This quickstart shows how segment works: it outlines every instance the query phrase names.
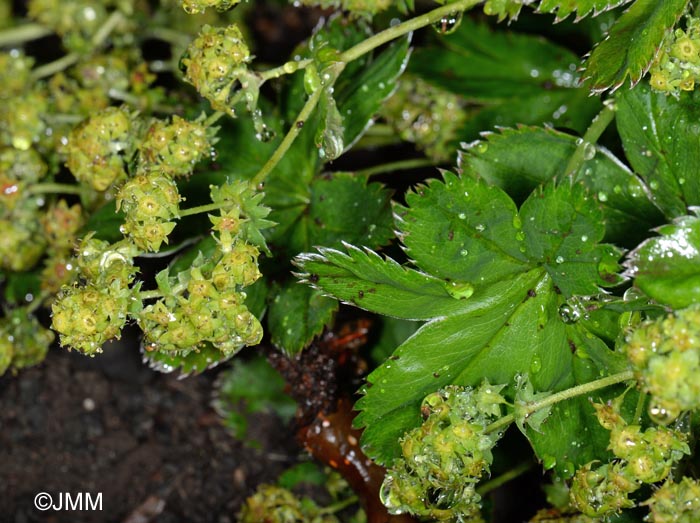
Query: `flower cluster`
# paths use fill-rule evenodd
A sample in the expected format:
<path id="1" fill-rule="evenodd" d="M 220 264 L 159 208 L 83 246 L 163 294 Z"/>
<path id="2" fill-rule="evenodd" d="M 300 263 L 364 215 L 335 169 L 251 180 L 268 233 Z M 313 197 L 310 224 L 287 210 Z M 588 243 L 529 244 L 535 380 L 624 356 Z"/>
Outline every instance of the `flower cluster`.
<path id="1" fill-rule="evenodd" d="M 700 408 L 700 382 L 696 379 L 700 372 L 700 308 L 688 308 L 658 319 L 644 323 L 629 335 L 623 348 L 635 371 L 636 377 L 643 390 L 652 396 L 649 409 L 649 416 L 656 422 L 664 425 L 672 422 L 684 411 Z"/>
<path id="2" fill-rule="evenodd" d="M 247 498 L 238 516 L 238 522 L 243 523 L 257 523 L 261 522 L 274 523 L 338 523 L 338 519 L 332 514 L 325 513 L 310 499 L 299 500 L 291 491 L 278 486 L 262 484 L 251 497 Z"/>
<path id="3" fill-rule="evenodd" d="M 18 308 L 6 317 L 0 318 L 0 376 L 9 368 L 18 369 L 33 365 L 43 360 L 50 344 L 54 339 L 53 332 L 45 328 L 23 308 Z"/>
<path id="4" fill-rule="evenodd" d="M 189 14 L 197 14 L 204 13 L 209 8 L 213 8 L 219 11 L 225 11 L 238 4 L 241 0 L 182 0 L 183 9 Z"/>
<path id="5" fill-rule="evenodd" d="M 644 484 L 658 483 L 668 477 L 673 466 L 685 455 L 690 454 L 685 434 L 677 430 L 653 426 L 642 430 L 641 425 L 629 425 L 619 413 L 621 398 L 605 404 L 594 404 L 598 419 L 602 426 L 610 431 L 610 443 L 608 448 L 617 458 L 612 462 L 596 466 L 595 462 L 588 463 L 576 472 L 570 492 L 571 503 L 577 509 L 591 517 L 607 516 L 619 512 L 623 509 L 633 507 L 636 503 L 628 497 Z"/>
<path id="6" fill-rule="evenodd" d="M 136 295 L 139 289 L 138 285 L 130 287 L 136 274 L 133 259 L 138 252 L 134 245 L 125 240 L 116 244 L 111 245 L 107 242 L 87 236 L 78 247 L 76 259 L 78 274 L 85 283 L 63 287 L 52 306 L 53 319 L 52 326 L 60 335 L 61 344 L 66 347 L 76 349 L 88 355 L 94 355 L 102 350 L 102 346 L 106 341 L 119 337 L 129 315 L 139 310 L 142 304 Z"/>
<path id="7" fill-rule="evenodd" d="M 666 39 L 653 64 L 651 70 L 650 86 L 655 90 L 673 94 L 677 96 L 681 91 L 693 91 L 696 84 L 700 79 L 700 18 L 688 17 L 686 30 L 678 28 Z"/>
<path id="8" fill-rule="evenodd" d="M 491 423 L 502 416 L 502 406 L 506 401 L 500 393 L 504 385 L 495 386 L 485 382 L 477 388 L 449 386 L 424 398 L 421 409 L 424 420 L 422 425 L 408 433 L 401 440 L 402 455 L 387 472 L 380 494 L 382 501 L 390 513 L 397 514 L 408 512 L 414 515 L 442 520 L 479 521 L 481 496 L 476 492 L 476 485 L 483 476 L 488 474 L 492 458 L 491 450 L 500 438 L 500 432 L 486 433 L 485 428 Z"/>
<path id="9" fill-rule="evenodd" d="M 181 59 L 180 63 L 185 75 L 185 80 L 194 86 L 201 95 L 209 101 L 214 109 L 232 113 L 231 100 L 241 79 L 247 77 L 247 64 L 251 58 L 249 49 L 238 26 L 234 24 L 224 28 L 205 25 L 198 36 L 190 45 Z M 244 89 L 248 86 L 241 85 Z"/>
<path id="10" fill-rule="evenodd" d="M 270 210 L 260 204 L 260 199 L 247 182 L 234 182 L 211 188 L 212 201 L 221 206 L 220 216 L 210 216 L 216 236 L 216 249 L 210 257 L 199 256 L 188 269 L 171 278 L 166 270 L 157 277 L 163 298 L 145 308 L 139 316 L 138 321 L 145 334 L 145 346 L 147 350 L 158 350 L 168 352 L 186 353 L 208 342 L 227 355 L 232 355 L 243 347 L 259 343 L 263 333 L 260 321 L 247 309 L 245 288 L 256 282 L 261 276 L 258 266 L 259 249 L 252 243 L 262 239 L 259 229 L 270 225 L 264 218 Z"/>
<path id="11" fill-rule="evenodd" d="M 431 85 L 418 77 L 400 83 L 398 90 L 385 104 L 382 114 L 404 140 L 414 143 L 425 151 L 426 155 L 438 161 L 450 159 L 454 149 L 454 142 L 457 132 L 466 118 L 460 99 L 455 94 Z"/>
<path id="12" fill-rule="evenodd" d="M 677 484 L 667 480 L 644 504 L 649 507 L 650 513 L 644 520 L 653 523 L 695 523 L 700 517 L 700 481 L 684 477 Z"/>

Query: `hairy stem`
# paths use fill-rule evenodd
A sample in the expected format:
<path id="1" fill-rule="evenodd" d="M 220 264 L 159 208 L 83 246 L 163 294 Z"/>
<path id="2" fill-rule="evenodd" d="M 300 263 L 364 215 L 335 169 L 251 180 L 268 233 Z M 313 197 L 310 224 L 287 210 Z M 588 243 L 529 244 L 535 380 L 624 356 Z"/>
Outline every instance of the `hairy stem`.
<path id="1" fill-rule="evenodd" d="M 603 109 L 593 120 L 580 141 L 574 153 L 571 157 L 565 169 L 565 174 L 574 177 L 586 160 L 586 152 L 595 145 L 602 134 L 614 118 L 616 109 L 614 103 L 605 103 Z"/>
<path id="2" fill-rule="evenodd" d="M 39 24 L 31 23 L 7 29 L 0 32 L 0 47 L 13 46 L 22 44 L 26 42 L 47 36 L 53 33 L 53 31 Z"/>
<path id="3" fill-rule="evenodd" d="M 564 390 L 553 394 L 537 401 L 534 401 L 522 407 L 523 408 L 519 411 L 527 416 L 537 411 L 563 401 L 599 390 L 617 384 L 634 379 L 634 374 L 632 370 L 625 371 Z M 489 425 L 485 428 L 484 433 L 490 433 L 503 429 L 515 421 L 515 414 L 509 414 Z"/>
<path id="4" fill-rule="evenodd" d="M 81 57 L 79 53 L 72 52 L 59 59 L 36 68 L 32 71 L 31 78 L 34 81 L 47 77 L 66 69 L 78 62 Z M 124 19 L 124 15 L 120 11 L 115 11 L 110 15 L 102 26 L 98 30 L 92 38 L 92 43 L 94 48 L 101 47 L 111 33 Z"/>

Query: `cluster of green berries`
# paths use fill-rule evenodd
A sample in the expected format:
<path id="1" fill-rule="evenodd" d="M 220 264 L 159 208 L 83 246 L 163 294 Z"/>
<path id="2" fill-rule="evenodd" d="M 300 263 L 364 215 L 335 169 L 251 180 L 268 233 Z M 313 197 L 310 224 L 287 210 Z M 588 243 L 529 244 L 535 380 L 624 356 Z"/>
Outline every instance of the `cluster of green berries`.
<path id="1" fill-rule="evenodd" d="M 454 143 L 457 131 L 466 118 L 466 114 L 462 108 L 462 103 L 457 95 L 434 86 L 417 77 L 400 82 L 397 90 L 384 106 L 382 114 L 403 140 L 414 143 L 420 148 L 424 150 L 426 155 L 438 162 L 450 159 L 454 150 Z"/>
<path id="2" fill-rule="evenodd" d="M 700 81 L 700 18 L 688 17 L 686 30 L 678 28 L 665 40 L 650 70 L 651 75 L 650 82 L 651 87 L 655 90 L 676 95 L 683 91 L 691 91 L 695 89 L 696 83 Z"/>
<path id="3" fill-rule="evenodd" d="M 486 382 L 477 388 L 450 386 L 429 395 L 422 402 L 421 411 L 424 421 L 422 425 L 406 434 L 400 441 L 402 455 L 387 472 L 380 494 L 382 502 L 392 514 L 409 513 L 413 515 L 440 520 L 459 521 L 480 521 L 480 496 L 476 491 L 476 485 L 483 476 L 488 474 L 493 459 L 491 451 L 501 436 L 499 432 L 486 433 L 485 428 L 503 415 L 502 408 L 506 401 L 500 393 L 504 385 L 495 386 Z"/>
<path id="4" fill-rule="evenodd" d="M 129 315 L 136 313 L 141 309 L 141 302 L 138 298 L 139 284 L 130 287 L 137 271 L 132 260 L 138 253 L 137 247 L 125 240 L 113 245 L 88 235 L 77 248 L 76 265 L 77 273 L 82 283 L 77 282 L 70 286 L 64 286 L 52 305 L 52 326 L 60 335 L 60 341 L 63 346 L 76 349 L 85 354 L 90 355 L 101 352 L 103 343 L 119 337 Z"/>
<path id="5" fill-rule="evenodd" d="M 247 65 L 251 58 L 249 49 L 238 26 L 234 24 L 226 27 L 212 27 L 208 25 L 203 26 L 199 35 L 193 40 L 180 60 L 180 64 L 187 82 L 193 85 L 198 92 L 211 103 L 212 108 L 219 111 L 223 111 L 233 115 L 233 110 L 231 106 L 232 99 L 238 88 L 248 89 L 253 81 L 248 72 Z"/>
<path id="6" fill-rule="evenodd" d="M 39 154 L 33 149 L 22 150 L 11 147 L 0 147 L 0 231 L 0 270 L 23 271 L 32 268 L 40 259 L 46 248 L 46 240 L 41 233 L 40 219 L 42 199 L 28 193 L 27 189 L 46 176 L 48 167 Z"/>
<path id="7" fill-rule="evenodd" d="M 683 412 L 700 408 L 700 383 L 697 378 L 700 373 L 700 308 L 688 308 L 658 319 L 643 323 L 629 335 L 623 348 L 635 372 L 636 377 L 643 391 L 650 394 L 649 415 L 655 422 L 665 425 L 672 422 Z"/>
<path id="8" fill-rule="evenodd" d="M 204 13 L 209 8 L 213 8 L 221 12 L 225 11 L 238 4 L 241 0 L 182 0 L 182 6 L 186 13 L 191 14 L 197 14 Z"/>
<path id="9" fill-rule="evenodd" d="M 109 107 L 87 119 L 73 129 L 70 135 L 67 151 L 68 155 L 67 166 L 78 181 L 88 184 L 96 191 L 104 191 L 117 182 L 125 180 L 127 176 L 126 165 L 129 159 L 127 154 L 133 147 L 132 117 L 126 109 L 113 107 Z"/>
<path id="10" fill-rule="evenodd" d="M 204 343 L 209 343 L 227 355 L 232 355 L 243 347 L 258 344 L 262 338 L 263 331 L 259 320 L 250 312 L 245 304 L 246 295 L 243 289 L 257 281 L 261 276 L 258 266 L 259 249 L 246 240 L 247 235 L 244 224 L 250 220 L 242 215 L 242 205 L 233 201 L 220 199 L 228 194 L 241 195 L 250 192 L 245 181 L 212 189 L 212 199 L 217 203 L 228 203 L 227 208 L 221 211 L 220 216 L 212 216 L 213 228 L 217 235 L 217 249 L 210 258 L 198 257 L 188 271 L 181 272 L 172 282 L 164 272 L 160 287 L 165 297 L 143 309 L 138 321 L 145 334 L 144 347 L 148 350 L 157 350 L 168 352 L 186 353 Z M 172 292 L 176 288 L 184 292 Z"/>
<path id="11" fill-rule="evenodd" d="M 247 498 L 238 516 L 239 523 L 338 523 L 338 519 L 332 514 L 325 513 L 311 500 L 307 498 L 301 500 L 288 490 L 284 488 L 272 485 L 261 484 L 253 495 Z"/>
<path id="12" fill-rule="evenodd" d="M 668 481 L 655 491 L 649 499 L 642 504 L 649 507 L 650 513 L 644 520 L 653 523 L 694 523 L 700 520 L 700 482 L 683 476 L 679 483 Z"/>
<path id="13" fill-rule="evenodd" d="M 597 417 L 602 426 L 610 431 L 610 442 L 608 448 L 614 455 L 616 459 L 612 462 L 599 465 L 593 462 L 587 464 L 576 472 L 570 491 L 570 498 L 572 505 L 586 515 L 593 517 L 608 516 L 619 512 L 623 509 L 634 507 L 635 503 L 629 496 L 641 488 L 642 484 L 653 484 L 665 480 L 671 472 L 673 466 L 690 453 L 685 434 L 679 431 L 659 426 L 653 426 L 642 430 L 641 425 L 629 425 L 620 414 L 621 397 L 618 400 L 604 404 L 595 404 Z"/>
<path id="14" fill-rule="evenodd" d="M 42 361 L 47 353 L 49 345 L 54 341 L 54 332 L 44 328 L 25 308 L 17 308 L 7 316 L 0 319 L 0 376 L 10 368 L 14 370 L 34 365 Z"/>

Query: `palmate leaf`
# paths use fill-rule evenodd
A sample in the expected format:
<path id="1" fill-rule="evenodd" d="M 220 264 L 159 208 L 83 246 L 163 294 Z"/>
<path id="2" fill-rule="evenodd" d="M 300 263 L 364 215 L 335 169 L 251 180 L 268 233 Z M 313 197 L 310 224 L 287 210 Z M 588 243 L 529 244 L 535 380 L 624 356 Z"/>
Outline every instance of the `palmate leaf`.
<path id="1" fill-rule="evenodd" d="M 456 94 L 472 106 L 466 123 L 458 133 L 461 141 L 470 141 L 478 137 L 480 131 L 492 129 L 496 126 L 535 125 L 547 122 L 583 133 L 602 106 L 600 100 L 589 96 L 587 90 L 578 87 L 579 57 L 567 49 L 535 36 L 494 31 L 487 26 L 465 19 L 457 31 L 441 38 L 432 45 L 415 50 L 408 67 L 408 72 L 421 78 L 427 82 Z"/>
<path id="2" fill-rule="evenodd" d="M 538 12 L 547 13 L 556 13 L 556 21 L 560 21 L 566 18 L 575 12 L 577 21 L 589 15 L 595 16 L 603 12 L 630 2 L 632 0 L 541 0 L 537 8 Z"/>
<path id="3" fill-rule="evenodd" d="M 626 264 L 630 275 L 635 277 L 635 284 L 656 301 L 674 308 L 683 308 L 700 302 L 700 219 L 698 215 L 699 209 L 694 208 L 696 215 L 677 218 L 672 224 L 665 225 L 657 229 L 659 236 L 650 238 L 629 254 Z"/>
<path id="4" fill-rule="evenodd" d="M 362 439 L 369 455 L 381 463 L 390 463 L 399 453 L 398 439 L 408 430 L 420 424 L 419 405 L 425 395 L 449 384 L 474 385 L 486 378 L 493 383 L 512 383 L 515 375 L 528 372 L 535 392 L 560 390 L 621 368 L 622 361 L 581 322 L 564 321 L 558 310 L 572 294 L 596 294 L 610 276 L 599 274 L 600 261 L 610 256 L 610 247 L 598 243 L 604 235 L 601 210 L 582 186 L 565 183 L 535 191 L 519 210 L 501 189 L 485 185 L 482 181 L 446 173 L 444 182 L 433 181 L 407 197 L 408 208 L 397 209 L 397 226 L 406 250 L 418 268 L 404 267 L 373 252 L 346 245 L 346 252 L 322 248 L 318 254 L 304 254 L 296 260 L 306 280 L 331 295 L 368 310 L 403 319 L 427 320 L 426 324 L 400 346 L 389 359 L 369 376 L 369 384 L 356 407 L 361 411 L 356 422 L 365 427 Z M 561 443 L 554 449 L 556 462 L 581 464 L 605 450 L 605 436 L 586 448 L 569 445 L 582 425 L 596 426 L 591 407 L 574 401 L 552 411 Z M 539 457 L 554 452 L 531 438 Z M 547 433 L 548 419 L 540 427 Z"/>
<path id="5" fill-rule="evenodd" d="M 674 26 L 687 7 L 689 0 L 636 0 L 634 4 L 616 21 L 605 40 L 600 43 L 591 53 L 585 64 L 585 76 L 593 92 L 601 92 L 611 88 L 618 89 L 629 76 L 631 86 L 636 84 L 648 70 L 660 47 L 667 31 Z"/>
<path id="6" fill-rule="evenodd" d="M 536 187 L 551 180 L 562 181 L 570 175 L 584 184 L 600 203 L 606 225 L 606 240 L 631 246 L 635 245 L 645 237 L 649 229 L 663 222 L 663 216 L 649 199 L 651 192 L 647 185 L 609 151 L 602 147 L 593 145 L 576 173 L 566 173 L 566 166 L 579 144 L 576 137 L 550 128 L 530 127 L 520 127 L 516 129 L 502 129 L 495 133 L 483 134 L 483 140 L 472 142 L 460 155 L 460 167 L 465 175 L 482 178 L 490 184 L 499 186 L 517 201 L 521 201 Z"/>
<path id="7" fill-rule="evenodd" d="M 678 99 L 654 92 L 646 85 L 641 85 L 620 94 L 617 99 L 618 107 L 616 122 L 627 158 L 634 170 L 645 180 L 651 191 L 652 200 L 669 219 L 687 214 L 687 207 L 700 205 L 700 179 L 697 175 L 697 169 L 700 164 L 700 92 L 684 94 Z"/>

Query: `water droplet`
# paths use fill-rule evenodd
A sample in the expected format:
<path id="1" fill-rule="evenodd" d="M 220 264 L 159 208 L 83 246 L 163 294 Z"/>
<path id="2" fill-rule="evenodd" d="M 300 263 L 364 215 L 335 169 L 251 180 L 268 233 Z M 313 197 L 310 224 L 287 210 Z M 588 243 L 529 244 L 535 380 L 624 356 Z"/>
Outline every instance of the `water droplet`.
<path id="1" fill-rule="evenodd" d="M 580 318 L 581 314 L 580 310 L 576 307 L 568 303 L 563 303 L 559 308 L 559 315 L 562 322 L 566 324 L 573 324 L 577 322 Z"/>
<path id="2" fill-rule="evenodd" d="M 563 256 L 557 256 L 555 260 L 555 261 L 557 264 L 561 264 L 564 263 L 565 260 Z"/>
<path id="3" fill-rule="evenodd" d="M 535 356 L 532 360 L 530 364 L 530 371 L 534 374 L 538 373 L 541 369 L 542 367 L 542 363 L 541 359 L 537 356 Z"/>
<path id="4" fill-rule="evenodd" d="M 616 194 L 620 194 L 622 193 L 622 189 L 620 185 L 615 185 L 613 189 L 613 192 Z"/>
<path id="5" fill-rule="evenodd" d="M 521 218 L 517 215 L 515 215 L 512 221 L 513 228 L 520 229 L 522 228 L 522 223 Z"/>
<path id="6" fill-rule="evenodd" d="M 582 235 L 581 237 L 581 241 L 584 242 L 588 241 L 588 236 L 586 235 Z"/>
<path id="7" fill-rule="evenodd" d="M 516 240 L 520 241 L 524 241 L 525 239 L 525 233 L 522 231 L 520 231 L 516 233 Z"/>
<path id="8" fill-rule="evenodd" d="M 488 149 L 488 143 L 484 141 L 479 141 L 476 146 L 476 151 L 481 154 L 487 153 Z"/>
<path id="9" fill-rule="evenodd" d="M 450 296 L 456 299 L 468 299 L 474 293 L 474 289 L 473 285 L 467 282 L 458 282 L 454 281 L 450 282 L 446 285 L 446 290 Z"/>
<path id="10" fill-rule="evenodd" d="M 588 142 L 584 145 L 583 150 L 583 157 L 585 161 L 592 160 L 595 156 L 596 152 L 596 148 L 594 144 Z"/>
<path id="11" fill-rule="evenodd" d="M 462 12 L 460 11 L 455 13 L 451 13 L 441 18 L 437 23 L 433 24 L 433 28 L 441 35 L 445 35 L 453 33 L 458 28 L 461 23 L 462 19 Z"/>
<path id="12" fill-rule="evenodd" d="M 475 227 L 476 230 L 480 232 L 484 232 L 486 230 L 486 226 L 483 224 L 477 224 Z"/>
<path id="13" fill-rule="evenodd" d="M 601 202 L 605 202 L 608 200 L 608 196 L 606 192 L 601 191 L 599 192 L 598 193 L 598 200 Z"/>
<path id="14" fill-rule="evenodd" d="M 551 455 L 545 455 L 542 460 L 543 466 L 545 470 L 550 470 L 555 467 L 557 462 L 555 457 Z"/>
<path id="15" fill-rule="evenodd" d="M 459 213 L 458 216 L 458 218 L 462 220 L 466 219 L 466 214 L 464 213 Z"/>
<path id="16" fill-rule="evenodd" d="M 649 183 L 649 187 L 653 190 L 657 190 L 659 188 L 659 184 L 658 181 L 654 180 Z"/>
<path id="17" fill-rule="evenodd" d="M 468 255 L 468 251 L 469 250 L 463 249 L 460 251 L 460 255 L 464 257 Z"/>

